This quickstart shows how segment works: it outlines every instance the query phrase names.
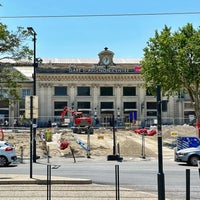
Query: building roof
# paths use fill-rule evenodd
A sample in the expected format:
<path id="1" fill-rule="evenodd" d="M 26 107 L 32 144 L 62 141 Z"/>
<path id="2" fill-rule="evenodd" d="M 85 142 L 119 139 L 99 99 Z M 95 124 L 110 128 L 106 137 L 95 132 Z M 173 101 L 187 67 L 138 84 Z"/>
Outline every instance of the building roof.
<path id="1" fill-rule="evenodd" d="M 32 80 L 33 70 L 34 72 L 33 67 L 34 66 L 15 66 L 17 67 L 13 67 L 26 77 L 30 80 Z"/>
<path id="2" fill-rule="evenodd" d="M 70 64 L 70 63 L 77 64 L 82 64 L 80 63 L 87 64 L 85 63 L 90 64 L 95 64 L 99 62 L 99 58 L 43 58 L 42 61 L 43 59 L 42 63 L 46 64 L 51 63 L 60 63 L 65 64 L 63 63 Z M 119 64 L 133 64 L 138 63 L 138 65 L 141 60 L 142 59 L 137 58 L 113 58 L 114 63 Z"/>
<path id="3" fill-rule="evenodd" d="M 42 64 L 96 64 L 99 62 L 99 58 L 43 58 L 42 60 Z M 9 59 L 9 61 L 7 60 L 2 61 L 6 63 L 8 62 L 14 64 L 14 63 L 21 64 L 13 67 L 19 71 L 30 80 L 32 80 L 33 70 L 33 63 L 29 61 L 25 60 L 22 60 L 18 62 Z M 139 64 L 141 60 L 142 59 L 136 58 L 113 58 L 114 63 L 117 64 Z M 26 64 L 23 66 L 21 65 Z"/>

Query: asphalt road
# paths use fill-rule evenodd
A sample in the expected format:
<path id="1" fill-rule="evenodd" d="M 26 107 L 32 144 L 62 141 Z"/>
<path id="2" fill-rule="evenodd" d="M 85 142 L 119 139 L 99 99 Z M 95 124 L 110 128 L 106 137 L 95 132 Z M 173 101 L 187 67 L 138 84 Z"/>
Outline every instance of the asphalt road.
<path id="1" fill-rule="evenodd" d="M 141 158 L 134 159 L 124 158 L 123 162 L 111 161 L 107 161 L 107 159 L 103 157 L 86 159 L 88 158 L 77 158 L 75 164 L 73 158 L 51 158 L 49 164 L 51 164 L 52 168 L 51 172 L 52 176 L 60 176 L 76 178 L 83 178 L 92 179 L 93 183 L 97 183 L 105 185 L 115 185 L 115 166 L 119 166 L 119 181 L 121 187 L 137 189 L 148 192 L 157 192 L 158 185 L 157 183 L 158 163 L 156 159 L 139 159 Z M 199 199 L 200 191 L 200 179 L 198 169 L 197 167 L 191 167 L 184 164 L 178 164 L 172 160 L 164 160 L 163 165 L 163 169 L 165 181 L 165 194 L 166 198 L 171 199 L 185 199 L 186 193 L 186 169 L 190 169 L 190 195 L 191 199 Z M 23 164 L 19 163 L 5 168 L 0 168 L 2 174 L 30 174 L 30 165 L 29 160 L 24 160 Z M 43 159 L 39 159 L 36 163 L 33 164 L 33 175 L 47 175 L 47 160 Z"/>

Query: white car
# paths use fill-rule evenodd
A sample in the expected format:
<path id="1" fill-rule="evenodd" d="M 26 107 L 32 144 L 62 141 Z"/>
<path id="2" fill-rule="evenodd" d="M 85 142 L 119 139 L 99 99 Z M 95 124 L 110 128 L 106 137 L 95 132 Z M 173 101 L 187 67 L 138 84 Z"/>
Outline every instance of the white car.
<path id="1" fill-rule="evenodd" d="M 4 141 L 0 141 L 0 167 L 5 166 L 7 166 L 17 159 L 17 156 L 14 148 L 13 145 L 12 145 L 8 142 Z"/>

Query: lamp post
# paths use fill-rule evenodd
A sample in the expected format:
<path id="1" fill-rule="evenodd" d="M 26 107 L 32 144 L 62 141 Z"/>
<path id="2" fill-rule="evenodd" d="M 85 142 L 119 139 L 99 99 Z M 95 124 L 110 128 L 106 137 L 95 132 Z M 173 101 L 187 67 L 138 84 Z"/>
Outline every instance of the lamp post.
<path id="1" fill-rule="evenodd" d="M 33 94 L 35 97 L 36 93 L 36 69 L 37 65 L 36 58 L 36 35 L 37 35 L 35 31 L 32 27 L 27 27 L 27 30 L 31 33 L 29 34 L 33 35 L 34 52 L 33 65 L 34 70 L 33 73 Z M 36 162 L 36 120 L 34 117 L 33 121 L 33 125 L 32 123 L 33 129 L 33 162 Z M 31 109 L 33 112 L 33 105 Z"/>

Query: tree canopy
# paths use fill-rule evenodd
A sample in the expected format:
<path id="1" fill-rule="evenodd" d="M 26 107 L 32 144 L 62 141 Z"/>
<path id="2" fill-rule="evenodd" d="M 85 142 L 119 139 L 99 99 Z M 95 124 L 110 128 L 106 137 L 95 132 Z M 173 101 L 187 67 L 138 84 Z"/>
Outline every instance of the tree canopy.
<path id="1" fill-rule="evenodd" d="M 144 78 L 145 83 L 144 85 L 152 91 L 155 90 L 156 86 L 160 84 L 162 91 L 163 95 L 170 96 L 175 94 L 183 90 L 190 95 L 192 106 L 193 104 L 197 120 L 200 121 L 200 109 L 199 98 L 200 76 L 200 28 L 195 29 L 192 24 L 188 23 L 177 31 L 172 32 L 170 27 L 165 26 L 161 32 L 155 31 L 155 36 L 148 41 L 147 45 L 144 49 L 144 58 L 141 63 L 142 65 L 142 70 L 141 72 Z"/>
<path id="2" fill-rule="evenodd" d="M 8 59 L 16 60 L 20 60 L 24 58 L 29 59 L 30 59 L 33 54 L 33 51 L 29 49 L 28 45 L 26 43 L 28 38 L 30 34 L 29 35 L 28 31 L 21 27 L 17 28 L 16 32 L 12 32 L 8 30 L 7 26 L 1 23 L 0 24 L 0 84 L 1 82 L 0 89 L 0 100 L 15 100 L 19 99 L 18 89 L 20 86 L 20 82 L 24 80 L 24 77 L 10 65 Z M 6 58 L 7 62 L 4 62 Z"/>

